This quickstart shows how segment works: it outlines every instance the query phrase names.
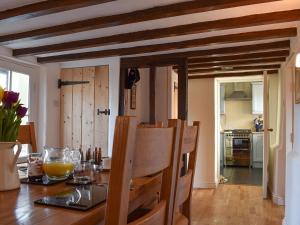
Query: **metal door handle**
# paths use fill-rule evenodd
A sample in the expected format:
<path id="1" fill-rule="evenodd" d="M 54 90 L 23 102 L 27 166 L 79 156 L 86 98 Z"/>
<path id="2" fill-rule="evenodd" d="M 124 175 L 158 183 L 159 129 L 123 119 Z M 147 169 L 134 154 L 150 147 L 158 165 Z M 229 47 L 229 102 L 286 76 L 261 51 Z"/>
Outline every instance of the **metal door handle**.
<path id="1" fill-rule="evenodd" d="M 110 115 L 110 109 L 106 109 L 103 111 L 102 111 L 99 109 L 97 109 L 97 115 L 103 114 L 106 115 Z"/>
<path id="2" fill-rule="evenodd" d="M 267 131 L 272 132 L 274 131 L 273 128 L 268 128 Z M 264 131 L 264 129 L 261 130 Z"/>

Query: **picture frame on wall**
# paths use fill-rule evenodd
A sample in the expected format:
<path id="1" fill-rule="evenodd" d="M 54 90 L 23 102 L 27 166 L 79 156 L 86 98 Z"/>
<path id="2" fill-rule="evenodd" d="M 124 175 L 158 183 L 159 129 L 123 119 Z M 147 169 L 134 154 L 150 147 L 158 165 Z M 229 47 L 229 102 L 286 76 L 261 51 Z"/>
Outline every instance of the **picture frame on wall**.
<path id="1" fill-rule="evenodd" d="M 130 109 L 136 109 L 136 84 L 134 84 L 131 89 L 130 94 Z"/>
<path id="2" fill-rule="evenodd" d="M 295 102 L 296 104 L 300 104 L 300 68 L 296 68 L 295 71 Z"/>

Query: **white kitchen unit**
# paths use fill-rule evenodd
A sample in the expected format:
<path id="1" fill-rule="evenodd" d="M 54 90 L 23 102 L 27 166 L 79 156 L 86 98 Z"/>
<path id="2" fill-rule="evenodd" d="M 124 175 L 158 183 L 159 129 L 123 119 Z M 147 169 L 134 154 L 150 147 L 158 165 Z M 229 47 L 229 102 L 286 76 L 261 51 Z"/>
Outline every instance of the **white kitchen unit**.
<path id="1" fill-rule="evenodd" d="M 252 164 L 253 168 L 263 168 L 263 136 L 264 136 L 263 132 L 253 132 L 252 135 Z"/>
<path id="2" fill-rule="evenodd" d="M 252 85 L 252 114 L 256 114 L 260 115 L 263 114 L 263 82 L 253 82 Z"/>
<path id="3" fill-rule="evenodd" d="M 224 134 L 222 131 L 220 134 L 220 167 L 224 167 Z"/>

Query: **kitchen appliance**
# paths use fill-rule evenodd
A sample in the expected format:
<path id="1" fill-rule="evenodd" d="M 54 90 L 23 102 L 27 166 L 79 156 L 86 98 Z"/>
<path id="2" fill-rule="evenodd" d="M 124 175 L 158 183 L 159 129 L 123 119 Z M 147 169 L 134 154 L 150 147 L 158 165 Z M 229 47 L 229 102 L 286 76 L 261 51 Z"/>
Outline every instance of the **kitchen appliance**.
<path id="1" fill-rule="evenodd" d="M 251 165 L 251 130 L 249 129 L 236 129 L 232 130 L 225 130 L 224 133 L 224 165 L 227 166 L 246 166 L 250 167 Z"/>

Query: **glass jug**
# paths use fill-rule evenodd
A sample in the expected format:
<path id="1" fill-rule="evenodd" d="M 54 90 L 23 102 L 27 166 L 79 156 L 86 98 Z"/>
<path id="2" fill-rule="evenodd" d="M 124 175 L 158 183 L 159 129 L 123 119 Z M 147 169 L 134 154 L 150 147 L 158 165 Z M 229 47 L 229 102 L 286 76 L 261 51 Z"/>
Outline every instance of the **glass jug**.
<path id="1" fill-rule="evenodd" d="M 77 150 L 72 150 L 68 148 L 60 148 L 44 147 L 43 166 L 44 173 L 45 173 L 48 178 L 48 179 L 55 180 L 63 180 L 68 178 L 69 176 L 73 171 L 76 163 L 80 162 L 80 152 Z"/>

